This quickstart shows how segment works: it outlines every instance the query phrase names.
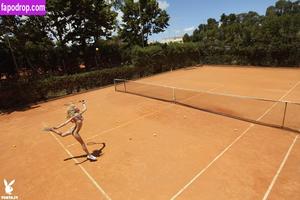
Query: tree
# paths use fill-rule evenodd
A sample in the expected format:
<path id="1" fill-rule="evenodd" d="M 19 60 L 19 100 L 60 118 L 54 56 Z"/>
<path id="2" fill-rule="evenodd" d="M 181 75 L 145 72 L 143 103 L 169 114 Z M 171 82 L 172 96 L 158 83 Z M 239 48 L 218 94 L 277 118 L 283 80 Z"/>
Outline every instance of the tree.
<path id="1" fill-rule="evenodd" d="M 73 73 L 78 69 L 78 65 L 83 62 L 85 63 L 87 68 L 91 68 L 94 66 L 98 66 L 96 51 L 97 41 L 111 37 L 112 33 L 116 28 L 116 18 L 117 14 L 113 9 L 113 7 L 118 5 L 118 1 L 98 0 L 49 0 L 47 3 L 47 15 L 44 17 L 47 19 L 48 23 L 47 29 L 50 34 L 49 34 L 55 41 L 56 48 L 55 53 L 59 65 L 59 69 L 65 72 Z"/>
<path id="2" fill-rule="evenodd" d="M 50 37 L 53 38 L 58 46 L 65 46 L 69 41 L 69 37 L 68 36 L 72 30 L 70 26 L 70 14 L 71 16 L 70 1 L 68 0 L 63 1 L 61 0 L 47 0 L 47 15 L 44 17 L 47 22 L 47 23 L 46 27 L 48 32 L 50 33 Z"/>
<path id="3" fill-rule="evenodd" d="M 158 33 L 163 32 L 168 25 L 168 22 L 170 18 L 166 11 L 159 8 L 158 2 L 155 0 L 141 0 L 135 4 L 134 0 L 125 0 L 123 5 L 121 6 L 121 10 L 123 13 L 123 22 L 121 25 L 120 35 L 124 40 L 132 45 L 137 45 L 144 46 L 147 42 L 150 35 Z"/>
<path id="4" fill-rule="evenodd" d="M 113 4 L 108 1 L 100 0 L 48 0 L 47 3 L 47 16 L 46 16 L 49 21 L 49 25 L 48 29 L 58 42 L 63 46 L 67 43 L 70 42 L 84 46 L 88 43 L 95 43 L 102 37 L 109 37 L 115 29 L 116 19 L 117 14 L 114 10 L 113 12 L 112 9 Z"/>
<path id="5" fill-rule="evenodd" d="M 96 44 L 97 40 L 98 40 L 102 37 L 109 37 L 115 29 L 116 19 L 117 13 L 111 10 L 112 6 L 108 1 L 91 0 L 85 1 L 87 0 L 77 0 L 80 2 L 71 1 L 70 7 L 71 11 L 70 20 L 70 25 L 72 29 L 70 35 L 72 39 L 70 40 L 74 43 L 77 43 L 84 46 L 88 43 L 92 43 Z"/>
<path id="6" fill-rule="evenodd" d="M 183 42 L 186 43 L 187 42 L 191 42 L 191 40 L 190 36 L 186 33 L 187 34 L 184 34 L 183 38 Z"/>
<path id="7" fill-rule="evenodd" d="M 210 43 L 214 43 L 218 38 L 219 33 L 218 29 L 219 25 L 219 22 L 212 18 L 210 18 L 207 20 L 207 24 L 200 24 L 198 27 L 193 33 L 192 37 L 192 41 L 196 42 L 200 42 L 200 41 L 205 43 L 209 42 Z"/>
<path id="8" fill-rule="evenodd" d="M 53 68 L 50 63 L 51 58 L 52 59 L 50 54 L 54 46 L 53 41 L 48 36 L 47 27 L 46 29 L 47 22 L 45 18 L 31 16 L 26 19 L 24 23 L 20 28 L 20 32 L 15 36 L 19 39 L 16 45 L 18 45 L 18 58 L 24 60 L 21 63 L 23 68 L 30 69 L 33 75 L 37 75 L 43 71 L 47 71 L 49 68 Z"/>
<path id="9" fill-rule="evenodd" d="M 15 44 L 17 40 L 17 39 L 16 35 L 20 33 L 20 31 L 19 27 L 23 25 L 23 21 L 20 16 L 3 16 L 1 17 L 0 18 L 0 42 L 2 45 L 2 55 L 8 55 L 1 58 L 3 66 L 0 67 L 4 69 L 1 69 L 2 73 L 5 73 L 12 77 L 16 75 L 19 67 L 17 63 L 16 52 L 18 49 Z M 8 62 L 11 65 L 7 65 Z"/>

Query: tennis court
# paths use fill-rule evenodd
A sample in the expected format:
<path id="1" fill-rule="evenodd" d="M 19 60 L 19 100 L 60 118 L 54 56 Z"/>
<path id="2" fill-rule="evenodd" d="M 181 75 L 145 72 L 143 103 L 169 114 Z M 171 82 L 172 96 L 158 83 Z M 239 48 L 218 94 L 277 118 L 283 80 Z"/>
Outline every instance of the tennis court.
<path id="1" fill-rule="evenodd" d="M 21 199 L 173 199 L 300 199 L 300 143 L 298 130 L 300 129 L 300 106 L 293 102 L 300 102 L 300 70 L 289 68 L 267 68 L 216 66 L 204 66 L 178 70 L 130 82 L 123 81 L 117 87 L 117 91 L 113 86 L 40 104 L 29 109 L 0 116 L 1 132 L 1 177 L 11 180 L 15 179 L 14 192 Z M 66 103 L 78 101 L 85 98 L 88 107 L 81 135 L 88 144 L 88 148 L 98 157 L 98 162 L 88 162 L 83 154 L 81 147 L 72 137 L 61 138 L 41 131 L 42 127 L 59 124 L 65 120 Z M 255 123 L 262 121 L 264 125 Z"/>

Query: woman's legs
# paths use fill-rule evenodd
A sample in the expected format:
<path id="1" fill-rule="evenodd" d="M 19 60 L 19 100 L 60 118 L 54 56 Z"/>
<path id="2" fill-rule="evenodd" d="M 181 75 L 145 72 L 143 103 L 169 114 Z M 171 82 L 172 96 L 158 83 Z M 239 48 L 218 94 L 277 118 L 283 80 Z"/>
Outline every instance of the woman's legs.
<path id="1" fill-rule="evenodd" d="M 81 144 L 83 150 L 89 155 L 90 154 L 84 142 L 78 132 L 79 131 L 75 131 L 73 135 L 76 140 Z"/>
<path id="2" fill-rule="evenodd" d="M 64 137 L 72 134 L 77 141 L 81 144 L 83 151 L 85 151 L 88 157 L 88 159 L 95 161 L 97 160 L 96 157 L 95 157 L 91 154 L 89 152 L 86 146 L 86 145 L 79 134 L 79 132 L 81 128 L 82 125 L 76 125 L 68 131 L 63 133 L 64 132 L 61 132 L 53 128 L 50 128 L 49 131 L 50 131 L 57 134 L 58 135 L 62 137 Z"/>
<path id="3" fill-rule="evenodd" d="M 82 148 L 87 154 L 87 159 L 94 161 L 98 160 L 97 159 L 96 157 L 89 153 L 88 149 L 87 149 L 86 145 L 79 134 L 79 131 L 81 127 L 79 127 L 74 131 L 73 135 L 76 140 L 81 144 Z"/>
<path id="4" fill-rule="evenodd" d="M 49 130 L 54 133 L 55 133 L 60 136 L 63 137 L 65 137 L 72 134 L 72 132 L 74 131 L 70 130 L 66 132 L 61 132 L 52 128 L 52 129 Z"/>

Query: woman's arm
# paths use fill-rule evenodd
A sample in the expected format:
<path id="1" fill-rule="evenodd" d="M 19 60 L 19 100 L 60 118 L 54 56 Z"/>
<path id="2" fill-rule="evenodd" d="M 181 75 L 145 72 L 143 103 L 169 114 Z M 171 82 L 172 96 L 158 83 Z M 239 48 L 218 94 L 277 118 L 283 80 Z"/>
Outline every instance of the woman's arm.
<path id="1" fill-rule="evenodd" d="M 83 100 L 79 102 L 82 102 L 83 108 L 81 112 L 80 113 L 81 116 L 84 112 L 88 111 L 87 110 L 86 104 L 85 100 Z"/>

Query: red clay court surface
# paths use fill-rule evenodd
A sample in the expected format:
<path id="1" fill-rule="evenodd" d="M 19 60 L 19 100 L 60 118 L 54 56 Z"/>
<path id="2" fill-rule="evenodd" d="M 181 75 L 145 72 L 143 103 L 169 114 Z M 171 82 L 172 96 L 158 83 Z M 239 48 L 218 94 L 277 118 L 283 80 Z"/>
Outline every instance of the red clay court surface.
<path id="1" fill-rule="evenodd" d="M 297 133 L 258 125 L 166 102 L 114 91 L 114 86 L 90 92 L 43 103 L 25 111 L 18 111 L 0 116 L 1 134 L 0 178 L 10 180 L 15 179 L 13 195 L 17 195 L 19 199 L 30 200 L 40 199 L 47 200 L 125 199 L 135 200 L 146 199 L 156 200 L 183 199 L 262 199 L 300 199 L 300 140 Z M 277 100 L 287 100 L 300 102 L 300 69 L 240 67 L 205 66 L 197 68 L 179 70 L 143 79 L 143 82 L 176 87 L 266 98 Z M 84 114 L 85 120 L 81 135 L 88 144 L 88 148 L 98 156 L 98 162 L 87 162 L 80 147 L 72 137 L 60 138 L 40 130 L 45 126 L 56 125 L 65 120 L 66 103 L 78 101 L 82 99 L 87 100 L 88 111 Z M 0 190 L 0 196 L 5 195 L 4 186 Z"/>

